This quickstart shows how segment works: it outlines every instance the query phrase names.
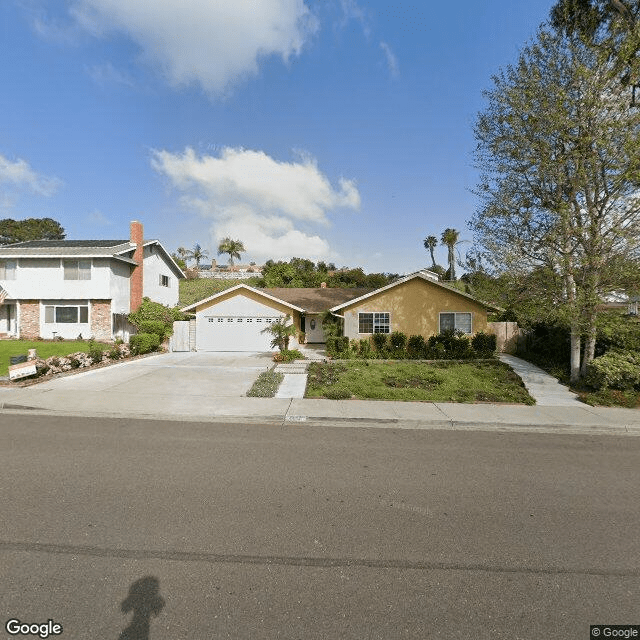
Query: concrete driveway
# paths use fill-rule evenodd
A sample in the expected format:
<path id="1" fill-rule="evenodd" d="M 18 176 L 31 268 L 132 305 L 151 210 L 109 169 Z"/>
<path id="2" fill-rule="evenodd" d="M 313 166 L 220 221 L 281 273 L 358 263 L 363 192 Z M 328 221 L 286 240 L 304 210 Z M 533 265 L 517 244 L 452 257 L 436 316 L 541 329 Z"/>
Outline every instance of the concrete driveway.
<path id="1" fill-rule="evenodd" d="M 247 392 L 260 373 L 273 367 L 272 353 L 237 353 L 185 352 L 160 354 L 103 368 L 49 380 L 30 387 L 0 390 L 0 399 L 6 406 L 12 404 L 87 415 L 118 413 L 122 415 L 219 415 L 237 411 L 236 404 Z"/>
<path id="2" fill-rule="evenodd" d="M 189 396 L 238 397 L 244 396 L 260 373 L 273 366 L 271 353 L 223 353 L 201 352 L 178 352 L 161 354 L 75 375 L 62 377 L 37 385 L 40 390 L 59 390 L 86 392 L 100 392 L 112 394 L 169 395 Z"/>

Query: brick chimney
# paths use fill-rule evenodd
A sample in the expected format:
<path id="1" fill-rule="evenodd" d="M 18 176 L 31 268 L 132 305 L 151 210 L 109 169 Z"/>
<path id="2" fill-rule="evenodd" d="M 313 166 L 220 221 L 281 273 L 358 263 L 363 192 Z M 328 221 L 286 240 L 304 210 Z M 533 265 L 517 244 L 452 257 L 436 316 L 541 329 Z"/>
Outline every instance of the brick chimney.
<path id="1" fill-rule="evenodd" d="M 143 227 L 141 223 L 133 220 L 130 224 L 130 243 L 136 247 L 133 256 L 133 260 L 138 264 L 133 269 L 130 280 L 130 312 L 136 311 L 142 303 L 143 293 Z"/>

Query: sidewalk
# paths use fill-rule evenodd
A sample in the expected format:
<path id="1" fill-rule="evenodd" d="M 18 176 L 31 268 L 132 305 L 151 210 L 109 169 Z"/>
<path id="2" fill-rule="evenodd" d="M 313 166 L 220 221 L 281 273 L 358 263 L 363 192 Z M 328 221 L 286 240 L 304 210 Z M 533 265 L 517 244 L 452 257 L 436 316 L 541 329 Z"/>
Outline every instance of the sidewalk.
<path id="1" fill-rule="evenodd" d="M 92 417 L 105 417 L 195 421 L 204 422 L 234 422 L 276 424 L 297 427 L 326 426 L 407 429 L 450 429 L 587 434 L 600 435 L 640 435 L 640 411 L 631 409 L 591 407 L 583 404 L 576 406 L 541 406 L 348 400 L 229 397 L 212 397 L 204 391 L 199 393 L 168 395 L 151 391 L 143 395 L 135 391 L 118 393 L 117 397 L 98 391 L 87 390 L 82 393 L 62 388 L 42 389 L 35 386 L 19 389 L 0 388 L 0 425 L 3 414 L 12 413 L 47 414 Z"/>
<path id="2" fill-rule="evenodd" d="M 634 409 L 590 407 L 575 400 L 574 396 L 544 372 L 522 361 L 507 356 L 539 403 L 535 406 L 500 404 L 473 404 L 348 400 L 306 399 L 299 397 L 305 368 L 298 364 L 278 365 L 284 369 L 301 373 L 284 373 L 290 384 L 281 387 L 280 398 L 249 398 L 238 392 L 238 385 L 246 385 L 261 370 L 269 367 L 270 357 L 214 356 L 206 354 L 165 354 L 142 360 L 115 364 L 108 368 L 85 372 L 26 387 L 0 387 L 0 426 L 3 414 L 18 413 L 170 420 L 208 422 L 236 422 L 270 424 L 301 428 L 317 425 L 325 426 L 406 429 L 450 429 L 626 435 L 640 435 L 640 411 Z M 207 372 L 213 372 L 207 385 Z"/>

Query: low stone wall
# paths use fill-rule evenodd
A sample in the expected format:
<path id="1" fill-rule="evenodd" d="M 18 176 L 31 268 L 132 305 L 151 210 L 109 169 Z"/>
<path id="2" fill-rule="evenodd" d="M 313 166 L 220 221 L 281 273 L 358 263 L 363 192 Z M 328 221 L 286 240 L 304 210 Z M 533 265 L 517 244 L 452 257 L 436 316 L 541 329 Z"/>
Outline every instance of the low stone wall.
<path id="1" fill-rule="evenodd" d="M 519 344 L 525 339 L 525 332 L 520 328 L 516 322 L 488 322 L 487 329 L 488 333 L 496 335 L 497 339 L 497 351 L 499 352 L 515 354 L 518 350 Z"/>

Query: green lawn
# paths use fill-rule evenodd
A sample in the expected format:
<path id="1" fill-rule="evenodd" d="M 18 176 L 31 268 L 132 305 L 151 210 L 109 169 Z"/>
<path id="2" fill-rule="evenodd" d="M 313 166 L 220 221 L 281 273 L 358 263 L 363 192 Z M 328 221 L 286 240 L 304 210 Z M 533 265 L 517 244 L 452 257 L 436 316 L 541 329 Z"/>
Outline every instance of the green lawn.
<path id="1" fill-rule="evenodd" d="M 305 397 L 312 398 L 326 397 L 335 399 L 348 398 L 443 402 L 496 402 L 534 404 L 533 400 L 522 384 L 520 379 L 506 364 L 496 361 L 449 362 L 445 361 L 430 363 L 407 361 L 350 361 L 330 363 L 311 363 L 309 367 L 308 385 Z"/>
<path id="2" fill-rule="evenodd" d="M 63 356 L 77 352 L 88 352 L 89 345 L 88 341 L 37 341 L 15 340 L 0 340 L 0 376 L 8 376 L 9 359 L 13 356 L 23 355 L 27 355 L 29 349 L 35 348 L 38 356 L 45 359 L 52 356 Z"/>

